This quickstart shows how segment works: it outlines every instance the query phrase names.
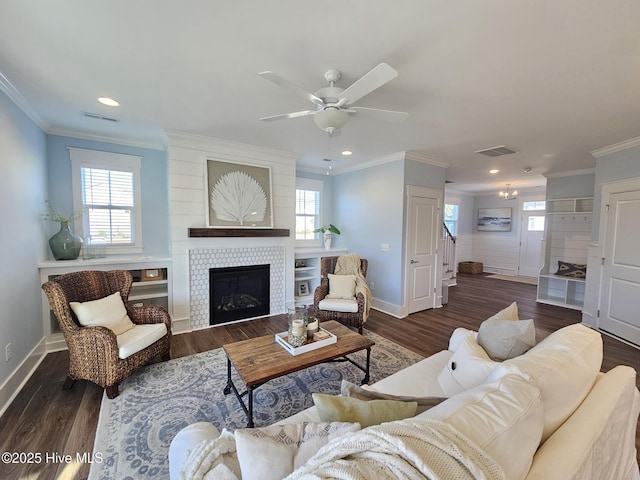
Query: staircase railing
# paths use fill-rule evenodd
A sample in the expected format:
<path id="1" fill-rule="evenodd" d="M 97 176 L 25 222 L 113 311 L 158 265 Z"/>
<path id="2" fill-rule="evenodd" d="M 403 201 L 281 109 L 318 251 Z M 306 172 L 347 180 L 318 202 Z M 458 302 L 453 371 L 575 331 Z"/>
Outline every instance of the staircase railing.
<path id="1" fill-rule="evenodd" d="M 452 235 L 446 224 L 443 223 L 444 250 L 443 255 L 443 267 L 444 279 L 448 279 L 448 285 L 456 285 L 456 273 L 455 269 L 456 263 L 456 237 Z"/>

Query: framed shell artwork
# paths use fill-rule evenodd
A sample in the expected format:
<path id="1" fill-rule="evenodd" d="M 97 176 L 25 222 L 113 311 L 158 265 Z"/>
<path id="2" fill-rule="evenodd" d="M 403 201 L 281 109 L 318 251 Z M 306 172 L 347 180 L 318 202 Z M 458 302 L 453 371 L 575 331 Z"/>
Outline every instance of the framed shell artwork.
<path id="1" fill-rule="evenodd" d="M 206 172 L 206 194 L 207 226 L 214 228 L 273 228 L 273 217 L 271 179 L 271 167 L 258 166 L 217 160 L 207 159 Z"/>

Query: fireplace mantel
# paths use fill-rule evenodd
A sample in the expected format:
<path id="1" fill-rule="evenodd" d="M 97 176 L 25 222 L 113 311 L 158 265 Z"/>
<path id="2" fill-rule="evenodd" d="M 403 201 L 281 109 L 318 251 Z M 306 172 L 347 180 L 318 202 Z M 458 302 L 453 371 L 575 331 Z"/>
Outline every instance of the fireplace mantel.
<path id="1" fill-rule="evenodd" d="M 222 237 L 288 237 L 290 233 L 289 229 L 264 229 L 242 228 L 188 228 L 188 237 L 193 238 Z"/>

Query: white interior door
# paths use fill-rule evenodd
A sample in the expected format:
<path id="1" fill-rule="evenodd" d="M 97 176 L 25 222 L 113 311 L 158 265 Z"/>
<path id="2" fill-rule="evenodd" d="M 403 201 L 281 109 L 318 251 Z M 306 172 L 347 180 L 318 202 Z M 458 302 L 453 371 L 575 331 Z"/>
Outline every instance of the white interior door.
<path id="1" fill-rule="evenodd" d="M 407 268 L 407 299 L 408 313 L 419 311 L 435 307 L 436 293 L 438 222 L 439 198 L 433 191 L 412 186 L 409 191 L 408 205 Z"/>
<path id="2" fill-rule="evenodd" d="M 617 193 L 610 194 L 605 237 L 601 305 L 601 313 L 599 327 L 603 330 L 625 339 L 640 346 L 640 317 L 638 313 L 638 300 L 640 296 L 640 255 L 638 251 L 638 240 L 640 233 L 640 190 L 631 192 Z"/>
<path id="3" fill-rule="evenodd" d="M 543 260 L 541 254 L 541 248 L 545 227 L 545 216 L 544 212 L 536 211 L 523 211 L 522 221 L 520 247 L 519 270 L 519 275 L 533 277 L 537 277 L 543 264 Z"/>

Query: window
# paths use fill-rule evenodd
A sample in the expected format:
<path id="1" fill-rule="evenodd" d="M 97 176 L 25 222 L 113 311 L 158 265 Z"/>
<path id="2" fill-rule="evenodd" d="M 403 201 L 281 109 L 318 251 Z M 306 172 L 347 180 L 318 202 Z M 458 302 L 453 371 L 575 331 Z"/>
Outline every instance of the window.
<path id="1" fill-rule="evenodd" d="M 107 246 L 107 253 L 142 253 L 140 175 L 141 157 L 71 148 L 70 153 L 72 164 L 74 209 L 83 213 L 83 219 L 80 231 L 86 242 L 103 244 Z"/>
<path id="2" fill-rule="evenodd" d="M 321 206 L 323 181 L 298 178 L 296 181 L 296 203 L 295 207 L 296 221 L 296 241 L 309 244 L 312 243 L 319 243 L 320 235 L 313 231 L 321 226 Z"/>
<path id="3" fill-rule="evenodd" d="M 545 216 L 533 215 L 529 215 L 528 220 L 527 231 L 538 231 L 543 232 L 545 225 Z"/>
<path id="4" fill-rule="evenodd" d="M 459 206 L 455 204 L 445 204 L 444 215 L 444 223 L 448 229 L 452 236 L 457 236 L 458 214 Z"/>
<path id="5" fill-rule="evenodd" d="M 537 210 L 545 210 L 546 208 L 546 203 L 543 199 L 543 201 L 527 201 L 523 202 L 523 209 L 524 211 Z"/>

